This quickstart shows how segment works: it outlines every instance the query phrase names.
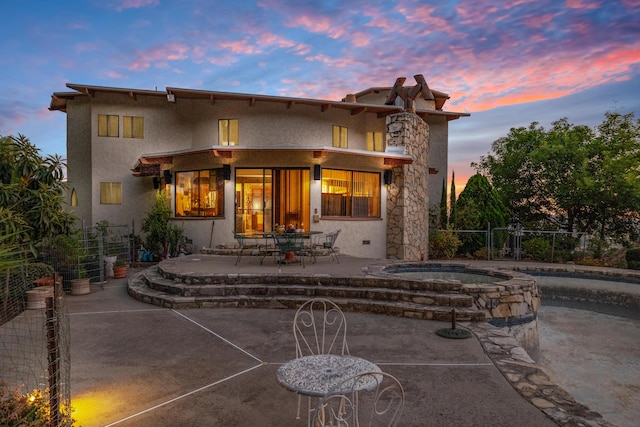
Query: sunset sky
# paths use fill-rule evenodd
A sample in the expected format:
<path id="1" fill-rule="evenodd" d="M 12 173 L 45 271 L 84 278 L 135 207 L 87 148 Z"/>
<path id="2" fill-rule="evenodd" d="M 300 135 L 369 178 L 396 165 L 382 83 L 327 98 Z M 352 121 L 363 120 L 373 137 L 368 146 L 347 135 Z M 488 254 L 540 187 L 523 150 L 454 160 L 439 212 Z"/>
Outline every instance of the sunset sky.
<path id="1" fill-rule="evenodd" d="M 423 74 L 431 88 L 451 95 L 444 109 L 472 113 L 470 117 L 449 122 L 449 178 L 454 170 L 458 189 L 474 172 L 469 165 L 490 151 L 491 143 L 508 132 L 511 127 L 526 126 L 535 120 L 547 128 L 553 120 L 567 117 L 572 124 L 594 126 L 602 122 L 606 111 L 640 114 L 640 0 L 444 0 L 432 1 L 332 0 L 328 1 L 244 0 L 129 0 L 39 1 L 1 1 L 0 52 L 0 136 L 24 134 L 45 154 L 65 154 L 66 118 L 64 113 L 47 111 L 52 92 L 68 91 L 66 83 L 158 90 L 172 87 L 335 100 L 373 86 L 392 86 L 397 77 L 407 77 L 407 85 L 414 85 L 413 74 Z"/>

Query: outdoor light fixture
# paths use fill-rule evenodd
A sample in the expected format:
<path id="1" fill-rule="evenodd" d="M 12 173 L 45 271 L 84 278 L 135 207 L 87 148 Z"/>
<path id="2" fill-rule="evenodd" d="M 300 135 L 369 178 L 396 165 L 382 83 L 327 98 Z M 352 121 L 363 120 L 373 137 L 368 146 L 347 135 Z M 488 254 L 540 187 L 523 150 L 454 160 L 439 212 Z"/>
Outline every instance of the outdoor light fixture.
<path id="1" fill-rule="evenodd" d="M 168 102 L 170 102 L 174 103 L 175 101 L 175 94 L 171 93 L 169 93 L 168 92 L 167 97 Z"/>
<path id="2" fill-rule="evenodd" d="M 168 170 L 164 170 L 164 174 L 163 176 L 165 185 L 166 184 L 171 184 L 172 182 L 172 175 L 170 171 Z"/>
<path id="3" fill-rule="evenodd" d="M 73 188 L 71 194 L 70 204 L 74 207 L 78 206 L 77 192 L 76 192 L 75 188 Z"/>
<path id="4" fill-rule="evenodd" d="M 393 178 L 393 174 L 392 170 L 385 170 L 383 175 L 384 183 L 385 185 L 389 185 L 392 184 Z"/>
<path id="5" fill-rule="evenodd" d="M 222 170 L 223 174 L 223 178 L 226 182 L 227 181 L 231 179 L 231 168 L 229 164 L 224 164 Z"/>
<path id="6" fill-rule="evenodd" d="M 314 180 L 321 180 L 321 167 L 319 164 L 315 164 L 317 165 L 314 165 Z"/>

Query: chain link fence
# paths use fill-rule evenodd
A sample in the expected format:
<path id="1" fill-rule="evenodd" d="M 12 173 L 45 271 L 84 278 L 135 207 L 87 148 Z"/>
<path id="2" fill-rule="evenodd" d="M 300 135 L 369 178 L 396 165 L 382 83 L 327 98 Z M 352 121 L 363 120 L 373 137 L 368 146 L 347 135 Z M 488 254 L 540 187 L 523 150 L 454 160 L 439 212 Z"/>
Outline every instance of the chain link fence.
<path id="1" fill-rule="evenodd" d="M 506 227 L 481 230 L 436 230 L 440 233 L 450 233 L 456 236 L 460 243 L 455 254 L 455 258 L 462 258 L 494 260 L 520 260 L 525 258 L 548 262 L 564 262 L 572 260 L 578 255 L 583 255 L 588 252 L 589 242 L 592 237 L 589 233 L 576 232 L 537 230 L 525 229 L 517 227 Z"/>

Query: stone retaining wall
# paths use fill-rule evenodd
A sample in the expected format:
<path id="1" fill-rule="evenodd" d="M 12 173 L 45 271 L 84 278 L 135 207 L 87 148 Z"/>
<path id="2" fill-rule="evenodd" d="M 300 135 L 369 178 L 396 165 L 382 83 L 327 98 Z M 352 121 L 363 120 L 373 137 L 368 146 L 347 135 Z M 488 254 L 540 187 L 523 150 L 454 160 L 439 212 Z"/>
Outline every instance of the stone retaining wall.
<path id="1" fill-rule="evenodd" d="M 393 271 L 450 271 L 496 277 L 496 281 L 488 284 L 462 284 L 457 280 L 424 279 L 419 281 L 425 283 L 438 283 L 442 285 L 461 286 L 460 293 L 472 296 L 475 307 L 485 312 L 488 322 L 508 332 L 517 339 L 532 357 L 537 358 L 539 351 L 539 339 L 537 321 L 537 312 L 540 305 L 540 296 L 538 287 L 534 277 L 517 271 L 508 271 L 489 268 L 478 268 L 458 263 L 453 264 L 425 262 L 414 262 L 412 263 L 399 263 L 377 269 L 368 273 L 384 277 L 394 276 Z"/>

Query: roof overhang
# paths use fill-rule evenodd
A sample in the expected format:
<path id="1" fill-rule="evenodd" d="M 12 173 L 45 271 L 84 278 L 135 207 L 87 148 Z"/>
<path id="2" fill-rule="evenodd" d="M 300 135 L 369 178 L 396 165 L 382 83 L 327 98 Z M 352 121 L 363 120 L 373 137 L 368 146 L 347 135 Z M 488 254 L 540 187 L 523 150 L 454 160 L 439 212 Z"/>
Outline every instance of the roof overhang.
<path id="1" fill-rule="evenodd" d="M 212 146 L 181 150 L 144 154 L 138 159 L 132 170 L 134 176 L 144 176 L 159 175 L 161 166 L 164 165 L 171 165 L 175 157 L 199 155 L 204 155 L 216 157 L 223 159 L 233 159 L 235 154 L 242 152 L 251 152 L 256 153 L 271 151 L 285 152 L 289 151 L 298 153 L 303 152 L 308 152 L 313 159 L 321 159 L 325 158 L 329 155 L 338 155 L 368 157 L 374 159 L 381 159 L 384 165 L 390 167 L 407 164 L 411 164 L 413 160 L 411 156 L 401 153 L 380 152 L 363 150 L 342 149 L 333 147 L 320 146 L 314 147 L 293 148 L 289 147 L 255 147 L 221 146 Z"/>
<path id="2" fill-rule="evenodd" d="M 356 115 L 362 113 L 374 113 L 378 117 L 382 117 L 403 111 L 403 107 L 386 105 L 357 103 L 342 101 L 336 101 L 264 95 L 247 94 L 177 88 L 167 87 L 167 95 L 173 95 L 173 102 L 179 102 L 180 99 L 192 99 L 207 100 L 211 105 L 215 105 L 216 101 L 221 100 L 246 102 L 250 107 L 259 102 L 278 103 L 290 108 L 301 105 L 317 107 L 323 112 L 332 109 L 350 110 L 351 115 Z"/>

